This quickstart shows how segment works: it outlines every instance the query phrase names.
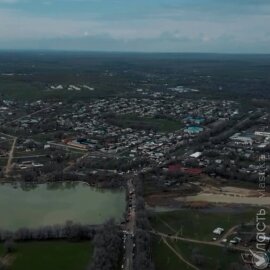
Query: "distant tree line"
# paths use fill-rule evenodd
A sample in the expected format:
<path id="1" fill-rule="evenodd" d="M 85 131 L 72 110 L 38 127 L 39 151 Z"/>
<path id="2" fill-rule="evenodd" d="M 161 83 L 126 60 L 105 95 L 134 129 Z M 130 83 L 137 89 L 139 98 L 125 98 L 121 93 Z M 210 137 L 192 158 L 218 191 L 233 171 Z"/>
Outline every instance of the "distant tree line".
<path id="1" fill-rule="evenodd" d="M 225 164 L 218 166 L 218 167 L 214 164 L 208 166 L 208 167 L 204 169 L 204 172 L 210 175 L 214 174 L 218 176 L 222 177 L 226 179 L 237 180 L 254 183 L 258 183 L 258 177 L 259 177 L 257 172 L 251 173 L 248 172 L 248 168 L 246 171 L 245 169 L 241 170 L 237 165 Z M 270 182 L 269 170 L 267 170 L 263 173 L 265 173 L 265 180 L 267 186 Z"/>
<path id="2" fill-rule="evenodd" d="M 89 225 L 83 225 L 69 221 L 62 225 L 58 225 L 46 226 L 34 229 L 26 228 L 21 228 L 16 231 L 0 230 L 0 241 L 6 241 L 11 239 L 15 241 L 21 241 L 44 240 L 53 240 L 57 239 L 78 240 L 92 240 L 97 230 L 97 226 Z"/>
<path id="3" fill-rule="evenodd" d="M 29 169 L 21 172 L 21 176 L 19 180 L 25 183 L 53 183 L 51 182 L 57 183 L 70 181 L 73 182 L 87 182 L 90 186 L 94 186 L 102 188 L 118 188 L 124 186 L 125 182 L 123 176 L 116 173 L 108 172 L 104 171 L 104 172 L 95 173 L 91 172 L 85 173 L 84 172 L 80 173 L 75 171 L 64 171 L 63 167 L 58 167 L 58 170 L 49 171 L 45 174 L 41 174 L 38 170 L 34 169 Z"/>
<path id="4" fill-rule="evenodd" d="M 149 164 L 149 160 L 141 158 L 137 158 L 132 160 L 130 158 L 126 158 L 120 157 L 122 158 L 94 158 L 96 159 L 90 158 L 85 158 L 79 162 L 76 166 L 77 169 L 85 168 L 90 169 L 96 169 L 111 170 L 124 171 L 124 172 L 140 167 L 145 166 Z"/>

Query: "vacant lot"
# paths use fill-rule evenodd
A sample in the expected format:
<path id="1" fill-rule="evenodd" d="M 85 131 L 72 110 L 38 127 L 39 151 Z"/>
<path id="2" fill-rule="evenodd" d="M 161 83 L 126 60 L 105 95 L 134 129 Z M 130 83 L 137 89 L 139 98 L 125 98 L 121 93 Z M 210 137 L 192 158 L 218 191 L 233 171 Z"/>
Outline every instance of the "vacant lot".
<path id="1" fill-rule="evenodd" d="M 229 204 L 245 204 L 257 206 L 262 205 L 268 206 L 270 199 L 270 192 L 265 192 L 264 196 L 261 196 L 260 192 L 255 189 L 234 187 L 230 186 L 222 187 L 217 188 L 217 187 L 211 185 L 207 185 L 202 187 L 202 191 L 196 195 L 184 197 L 180 197 L 176 199 L 177 201 L 196 202 L 222 203 Z"/>
<path id="2" fill-rule="evenodd" d="M 84 270 L 90 261 L 93 253 L 93 248 L 90 242 L 82 242 L 74 243 L 62 241 L 48 241 L 44 242 L 36 242 L 20 243 L 16 244 L 17 250 L 12 256 L 12 259 L 9 260 L 11 264 L 8 269 L 11 270 L 26 270 L 24 269 L 33 270 L 48 270 L 46 269 L 54 270 L 58 270 L 62 269 L 69 270 Z M 1 246 L 0 248 L 0 255 L 1 253 Z"/>
<path id="3" fill-rule="evenodd" d="M 216 210 L 212 212 L 203 210 L 182 210 L 169 212 L 155 213 L 152 214 L 150 219 L 151 223 L 155 230 L 169 234 L 173 234 L 178 233 L 178 236 L 208 241 L 212 239 L 213 236 L 212 231 L 217 227 L 223 227 L 227 231 L 234 226 L 244 223 L 255 221 L 257 209 L 255 208 L 251 208 L 246 210 L 242 210 L 228 211 L 231 209 L 221 209 L 220 211 Z"/>
<path id="4" fill-rule="evenodd" d="M 182 125 L 181 121 L 172 120 L 170 119 L 141 117 L 134 115 L 126 115 L 122 116 L 115 116 L 111 118 L 108 119 L 109 122 L 115 125 L 125 128 L 130 128 L 146 130 L 153 130 L 161 132 L 172 132 L 178 130 L 182 127 Z"/>

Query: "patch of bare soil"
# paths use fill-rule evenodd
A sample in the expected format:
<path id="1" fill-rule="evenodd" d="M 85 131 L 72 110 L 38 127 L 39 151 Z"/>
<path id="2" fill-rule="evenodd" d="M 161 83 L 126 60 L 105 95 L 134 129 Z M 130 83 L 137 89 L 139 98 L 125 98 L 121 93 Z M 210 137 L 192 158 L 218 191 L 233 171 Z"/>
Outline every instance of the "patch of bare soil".
<path id="1" fill-rule="evenodd" d="M 196 201 L 213 203 L 232 204 L 244 204 L 261 206 L 265 205 L 266 206 L 270 205 L 270 193 L 267 192 L 263 193 L 256 190 L 246 188 L 230 187 L 232 186 L 224 187 L 217 187 L 209 185 L 201 186 L 202 189 L 197 195 L 181 197 L 176 198 L 177 201 L 182 202 L 196 202 Z"/>
<path id="2" fill-rule="evenodd" d="M 13 263 L 15 259 L 15 255 L 11 254 L 6 254 L 8 255 L 5 255 L 1 257 L 0 258 L 1 263 L 5 266 L 8 267 L 10 267 Z"/>

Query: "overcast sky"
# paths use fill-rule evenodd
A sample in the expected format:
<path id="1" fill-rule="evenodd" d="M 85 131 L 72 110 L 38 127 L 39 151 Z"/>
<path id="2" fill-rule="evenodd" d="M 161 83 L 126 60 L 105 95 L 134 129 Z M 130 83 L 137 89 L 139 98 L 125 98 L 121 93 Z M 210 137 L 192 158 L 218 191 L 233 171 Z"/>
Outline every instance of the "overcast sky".
<path id="1" fill-rule="evenodd" d="M 270 53 L 270 0 L 0 0 L 0 49 L 52 49 L 110 51 L 181 52 L 263 53 Z"/>

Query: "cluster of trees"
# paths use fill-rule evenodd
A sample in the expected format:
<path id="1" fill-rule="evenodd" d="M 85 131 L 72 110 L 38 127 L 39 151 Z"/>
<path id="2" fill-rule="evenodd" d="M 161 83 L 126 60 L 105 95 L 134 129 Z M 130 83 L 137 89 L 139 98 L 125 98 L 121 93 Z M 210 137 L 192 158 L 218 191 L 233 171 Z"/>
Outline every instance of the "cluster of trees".
<path id="1" fill-rule="evenodd" d="M 4 230 L 0 230 L 0 241 L 4 241 L 12 239 L 15 241 L 45 240 L 62 239 L 73 240 L 92 240 L 96 232 L 97 228 L 96 226 L 87 225 L 83 225 L 69 221 L 64 225 L 60 225 L 46 226 L 35 229 L 23 228 L 18 230 L 14 232 Z"/>
<path id="2" fill-rule="evenodd" d="M 92 186 L 97 186 L 101 188 L 118 188 L 124 186 L 125 181 L 123 176 L 116 173 L 108 172 L 99 172 L 98 174 L 92 173 L 81 173 L 74 171 L 64 171 L 64 168 L 61 166 L 56 166 L 52 165 L 52 170 L 48 170 L 47 173 L 41 173 L 40 170 L 34 168 L 32 169 L 25 170 L 21 172 L 21 181 L 25 183 L 49 183 L 53 182 L 55 183 L 71 181 L 72 182 L 85 182 Z"/>
<path id="3" fill-rule="evenodd" d="M 124 178 L 122 175 L 109 173 L 101 173 L 97 174 L 89 173 L 87 175 L 87 182 L 91 185 L 96 186 L 102 188 L 117 188 L 122 187 L 125 183 Z"/>
<path id="4" fill-rule="evenodd" d="M 45 163 L 43 167 L 33 167 L 29 168 L 26 170 L 22 170 L 20 171 L 20 175 L 21 181 L 26 182 L 35 182 L 42 181 L 45 175 L 50 173 L 53 174 L 57 175 L 62 172 L 66 165 L 68 161 L 73 159 L 73 155 L 70 153 L 66 151 L 58 150 L 50 150 L 50 152 L 46 154 L 48 159 Z M 17 172 L 14 172 L 14 176 L 18 177 L 17 176 Z"/>
<path id="5" fill-rule="evenodd" d="M 136 221 L 135 242 L 136 246 L 135 246 L 134 269 L 147 270 L 153 270 L 155 269 L 154 265 L 152 261 L 151 250 L 151 237 L 149 232 L 150 226 L 147 213 L 145 209 L 145 205 L 143 197 L 143 192 L 142 181 L 139 177 L 135 184 L 136 196 Z"/>
<path id="6" fill-rule="evenodd" d="M 211 127 L 198 135 L 197 140 L 199 143 L 204 142 L 210 141 L 209 140 L 210 138 L 214 138 L 224 131 L 225 130 L 229 129 L 235 124 L 235 120 L 229 120 L 227 121 L 221 121 L 212 125 Z"/>
<path id="7" fill-rule="evenodd" d="M 122 249 L 122 242 L 121 233 L 118 227 L 113 220 L 110 220 L 104 224 L 100 229 L 98 229 L 93 241 L 95 247 L 94 251 L 93 260 L 88 269 L 91 270 L 112 270 L 117 268 L 120 262 Z"/>
<path id="8" fill-rule="evenodd" d="M 245 130 L 256 124 L 257 119 L 261 116 L 262 116 L 261 112 L 256 112 L 244 120 L 238 122 L 229 129 L 230 125 L 227 129 L 223 129 L 226 131 L 214 137 L 212 137 L 210 141 L 213 143 L 220 143 L 227 139 L 234 134 L 243 130 Z M 230 122 L 233 123 L 234 121 Z"/>
<path id="9" fill-rule="evenodd" d="M 182 184 L 192 181 L 196 181 L 199 177 L 196 175 L 189 174 L 183 171 L 178 170 L 173 172 L 167 171 L 165 171 L 159 168 L 156 168 L 150 172 L 144 173 L 141 174 L 141 179 L 142 177 L 145 186 L 147 186 L 147 191 L 145 191 L 145 194 L 150 194 L 153 192 L 166 192 L 172 189 L 172 188 L 176 188 L 178 193 L 179 192 L 183 192 L 186 194 L 189 192 L 193 193 L 197 191 L 197 187 L 193 186 L 191 186 L 188 188 Z M 178 161 L 172 161 L 174 162 L 170 164 L 173 164 Z M 179 161 L 179 163 L 181 162 L 183 161 Z"/>
<path id="10" fill-rule="evenodd" d="M 155 269 L 154 265 L 152 261 L 151 252 L 151 238 L 150 234 L 146 231 L 145 230 L 137 229 L 136 232 L 136 247 L 135 252 L 134 267 L 135 269 L 146 270 L 153 270 Z"/>
<path id="11" fill-rule="evenodd" d="M 149 161 L 145 159 L 139 158 L 132 160 L 129 158 L 124 157 L 120 157 L 118 158 L 94 158 L 96 159 L 90 158 L 85 158 L 81 160 L 79 164 L 77 164 L 77 169 L 85 168 L 97 170 L 99 169 L 104 170 L 112 170 L 123 171 L 125 172 L 129 170 L 143 166 L 149 165 Z"/>
<path id="12" fill-rule="evenodd" d="M 214 174 L 223 178 L 227 179 L 244 181 L 253 183 L 257 183 L 258 181 L 258 174 L 257 172 L 251 173 L 245 170 L 241 170 L 241 167 L 237 164 L 231 165 L 233 164 L 224 164 L 217 166 L 215 164 L 211 164 L 213 165 L 209 165 L 205 170 L 204 168 L 205 173 L 209 174 L 210 175 Z M 267 185 L 270 183 L 270 176 L 268 175 L 269 171 L 265 171 L 266 175 L 265 180 Z"/>
<path id="13" fill-rule="evenodd" d="M 71 159 L 72 158 L 72 154 L 70 152 L 58 149 L 56 150 L 54 150 L 50 151 L 49 156 L 52 162 L 57 163 L 62 163 Z"/>

